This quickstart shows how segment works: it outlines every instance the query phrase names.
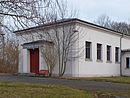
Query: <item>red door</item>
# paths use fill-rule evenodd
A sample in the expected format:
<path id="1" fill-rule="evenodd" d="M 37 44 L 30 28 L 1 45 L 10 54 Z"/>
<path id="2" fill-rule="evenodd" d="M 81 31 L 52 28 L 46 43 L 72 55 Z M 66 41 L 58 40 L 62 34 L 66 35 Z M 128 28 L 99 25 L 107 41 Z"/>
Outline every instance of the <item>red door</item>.
<path id="1" fill-rule="evenodd" d="M 30 49 L 30 72 L 33 73 L 39 73 L 39 49 L 37 48 L 35 49 Z"/>

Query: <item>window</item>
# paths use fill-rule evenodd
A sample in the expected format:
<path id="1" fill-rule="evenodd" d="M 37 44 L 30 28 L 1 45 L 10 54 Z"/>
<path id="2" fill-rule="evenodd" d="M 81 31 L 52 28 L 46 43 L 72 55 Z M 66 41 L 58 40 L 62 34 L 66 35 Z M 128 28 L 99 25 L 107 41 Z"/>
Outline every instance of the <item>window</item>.
<path id="1" fill-rule="evenodd" d="M 97 60 L 102 60 L 102 44 L 97 44 Z"/>
<path id="2" fill-rule="evenodd" d="M 86 41 L 85 45 L 86 43 L 86 57 L 87 59 L 91 59 L 91 42 Z"/>
<path id="3" fill-rule="evenodd" d="M 126 68 L 130 68 L 130 57 L 126 57 Z"/>
<path id="4" fill-rule="evenodd" d="M 107 44 L 107 61 L 111 61 L 111 46 L 108 46 Z"/>
<path id="5" fill-rule="evenodd" d="M 119 47 L 115 47 L 115 62 L 119 62 Z"/>

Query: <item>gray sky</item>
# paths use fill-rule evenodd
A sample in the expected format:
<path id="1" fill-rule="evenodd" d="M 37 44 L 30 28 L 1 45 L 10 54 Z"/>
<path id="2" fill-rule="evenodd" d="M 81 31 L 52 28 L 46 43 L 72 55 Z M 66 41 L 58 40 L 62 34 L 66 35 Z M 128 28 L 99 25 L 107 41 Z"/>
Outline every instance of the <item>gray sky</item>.
<path id="1" fill-rule="evenodd" d="M 92 21 L 98 19 L 96 18 L 104 14 L 108 16 L 113 20 L 118 21 L 125 21 L 130 23 L 130 0 L 70 0 L 70 1 L 68 0 L 69 3 L 71 1 L 73 8 L 76 8 L 78 11 L 78 17 L 85 20 L 92 22 Z"/>

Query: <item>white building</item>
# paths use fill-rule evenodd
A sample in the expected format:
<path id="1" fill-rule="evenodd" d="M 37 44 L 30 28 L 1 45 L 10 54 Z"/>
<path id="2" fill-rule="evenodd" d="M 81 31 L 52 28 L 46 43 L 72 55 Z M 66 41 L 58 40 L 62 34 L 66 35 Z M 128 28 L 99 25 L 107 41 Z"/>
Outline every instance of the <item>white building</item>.
<path id="1" fill-rule="evenodd" d="M 38 73 L 43 70 L 47 70 L 47 68 L 44 59 L 41 55 L 41 44 L 51 43 L 51 42 L 43 40 L 43 38 L 40 38 L 40 35 L 45 33 L 46 32 L 51 32 L 51 31 L 55 25 L 62 26 L 62 25 L 66 25 L 74 23 L 75 27 L 74 30 L 77 30 L 78 35 L 78 39 L 73 47 L 74 48 L 83 50 L 79 57 L 73 60 L 69 61 L 68 65 L 67 66 L 65 74 L 66 76 L 77 77 L 86 77 L 107 76 L 117 76 L 124 75 L 129 76 L 130 74 L 130 36 L 123 34 L 119 32 L 90 23 L 79 19 L 66 19 L 68 20 L 59 21 L 55 23 L 44 24 L 44 25 L 21 30 L 14 32 L 17 36 L 19 40 L 19 73 Z M 55 74 L 58 74 L 57 66 L 54 71 Z M 73 55 L 75 55 L 74 52 Z"/>

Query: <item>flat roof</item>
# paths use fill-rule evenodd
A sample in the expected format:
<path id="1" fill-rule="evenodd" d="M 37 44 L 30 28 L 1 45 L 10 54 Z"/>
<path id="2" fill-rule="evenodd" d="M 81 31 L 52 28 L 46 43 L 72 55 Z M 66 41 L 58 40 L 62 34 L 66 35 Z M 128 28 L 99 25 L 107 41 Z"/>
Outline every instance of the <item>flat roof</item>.
<path id="1" fill-rule="evenodd" d="M 38 40 L 36 41 L 29 42 L 27 43 L 22 44 L 24 45 L 35 44 L 39 43 L 37 44 L 41 43 L 39 44 L 43 43 L 42 44 L 48 43 L 49 44 L 53 44 L 53 42 L 45 40 Z"/>
<path id="2" fill-rule="evenodd" d="M 71 22 L 79 22 L 83 23 L 96 27 L 106 30 L 111 31 L 116 33 L 123 34 L 123 33 L 112 29 L 101 26 L 96 24 L 85 21 L 77 18 L 73 18 L 71 19 L 67 19 L 57 20 L 56 22 L 52 22 L 46 23 L 42 25 L 37 26 L 28 28 L 26 29 L 14 31 L 14 33 L 21 33 L 26 31 L 33 30 L 43 27 L 51 26 L 64 23 Z M 129 36 L 128 34 L 127 36 Z"/>

